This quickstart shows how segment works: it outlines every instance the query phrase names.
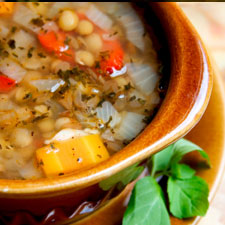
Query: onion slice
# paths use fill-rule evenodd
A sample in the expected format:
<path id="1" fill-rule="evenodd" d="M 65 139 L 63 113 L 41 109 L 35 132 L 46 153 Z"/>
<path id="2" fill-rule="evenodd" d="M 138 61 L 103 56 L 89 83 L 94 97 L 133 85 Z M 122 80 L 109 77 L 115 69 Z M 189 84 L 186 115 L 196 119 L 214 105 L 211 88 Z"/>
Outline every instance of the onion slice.
<path id="1" fill-rule="evenodd" d="M 141 64 L 129 63 L 131 64 L 127 64 L 128 72 L 128 73 L 132 80 L 135 86 L 141 91 L 145 94 L 149 95 L 150 94 L 153 92 L 159 79 L 159 77 L 158 75 L 150 65 L 146 64 Z"/>
<path id="2" fill-rule="evenodd" d="M 105 30 L 110 30 L 111 26 L 112 28 L 113 21 L 105 14 L 96 7 L 93 5 L 91 5 L 87 11 L 86 10 L 85 14 L 91 21 L 102 29 Z"/>
<path id="3" fill-rule="evenodd" d="M 109 126 L 112 128 L 116 126 L 116 125 L 120 123 L 121 119 L 120 115 L 119 114 L 110 102 L 106 101 L 102 103 L 102 107 L 100 107 L 96 108 L 97 116 L 100 119 L 105 123 L 109 122 Z M 110 119 L 110 123 L 109 121 Z"/>
<path id="4" fill-rule="evenodd" d="M 123 115 L 124 113 L 122 120 L 120 121 L 122 121 L 120 125 L 116 130 L 115 128 L 115 138 L 119 140 L 131 140 L 137 136 L 145 126 L 146 125 L 143 121 L 143 120 L 145 116 L 143 115 L 132 112 L 124 112 Z"/>
<path id="5" fill-rule="evenodd" d="M 34 86 L 40 91 L 49 91 L 54 92 L 61 86 L 65 84 L 65 83 L 66 82 L 61 79 L 41 79 L 39 80 L 34 80 L 30 81 L 30 84 Z"/>
<path id="6" fill-rule="evenodd" d="M 20 82 L 23 78 L 27 72 L 24 68 L 22 68 L 19 64 L 12 60 L 8 58 L 7 59 L 1 60 L 0 63 L 0 69 L 1 73 L 2 73 L 7 76 L 16 81 L 16 82 Z"/>
<path id="7" fill-rule="evenodd" d="M 19 4 L 17 7 L 15 12 L 13 16 L 13 21 L 18 24 L 36 33 L 42 28 L 36 26 L 31 23 L 31 20 L 34 19 L 39 18 L 39 15 L 37 14 L 33 11 L 26 7 L 26 6 Z"/>
<path id="8" fill-rule="evenodd" d="M 143 36 L 145 31 L 144 28 L 143 24 L 141 20 L 134 10 L 129 4 L 125 4 L 125 5 L 120 6 L 117 12 L 116 11 L 116 15 L 118 19 L 123 25 L 126 31 L 126 35 L 128 40 L 138 48 L 143 51 L 144 51 L 145 47 L 144 36 Z"/>

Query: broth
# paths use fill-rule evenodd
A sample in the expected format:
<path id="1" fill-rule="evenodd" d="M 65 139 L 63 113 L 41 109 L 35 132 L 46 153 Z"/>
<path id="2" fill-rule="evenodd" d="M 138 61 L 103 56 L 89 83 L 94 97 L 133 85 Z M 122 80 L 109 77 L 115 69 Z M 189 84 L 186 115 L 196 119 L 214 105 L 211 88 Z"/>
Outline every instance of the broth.
<path id="1" fill-rule="evenodd" d="M 145 30 L 143 23 L 129 3 L 109 3 L 61 2 L 51 3 L 29 2 L 27 3 L 11 3 L 8 9 L 1 8 L 0 35 L 0 140 L 0 178 L 13 179 L 34 179 L 44 177 L 58 176 L 88 168 L 104 160 L 121 149 L 137 136 L 151 120 L 162 100 L 159 85 L 163 77 L 161 72 L 162 64 L 157 55 L 151 37 Z"/>

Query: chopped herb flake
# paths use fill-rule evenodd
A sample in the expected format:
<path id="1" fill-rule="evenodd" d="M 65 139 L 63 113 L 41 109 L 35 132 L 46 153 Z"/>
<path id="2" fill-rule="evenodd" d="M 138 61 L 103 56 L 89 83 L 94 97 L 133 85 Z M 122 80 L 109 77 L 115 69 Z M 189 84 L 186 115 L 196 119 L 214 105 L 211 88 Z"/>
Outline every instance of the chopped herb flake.
<path id="1" fill-rule="evenodd" d="M 35 26 L 42 27 L 44 24 L 43 20 L 40 18 L 35 18 L 31 20 L 31 23 L 35 25 Z"/>
<path id="2" fill-rule="evenodd" d="M 11 49 L 15 49 L 16 47 L 16 43 L 14 39 L 10 39 L 7 44 L 8 44 L 8 45 Z"/>

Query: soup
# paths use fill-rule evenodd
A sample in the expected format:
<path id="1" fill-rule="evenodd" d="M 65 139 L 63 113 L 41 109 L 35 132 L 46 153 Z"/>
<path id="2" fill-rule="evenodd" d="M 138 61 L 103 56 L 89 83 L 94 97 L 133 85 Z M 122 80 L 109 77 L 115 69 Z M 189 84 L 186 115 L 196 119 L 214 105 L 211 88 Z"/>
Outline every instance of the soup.
<path id="1" fill-rule="evenodd" d="M 146 32 L 141 20 L 129 3 L 109 3 L 65 2 L 47 3 L 29 2 L 27 3 L 1 3 L 0 12 L 1 16 L 0 27 L 0 167 L 0 178 L 13 179 L 32 179 L 44 177 L 60 176 L 70 172 L 89 168 L 106 159 L 121 149 L 137 136 L 152 119 L 161 101 L 161 89 L 159 88 L 162 77 L 161 71 L 162 65 L 156 54 L 150 35 Z"/>

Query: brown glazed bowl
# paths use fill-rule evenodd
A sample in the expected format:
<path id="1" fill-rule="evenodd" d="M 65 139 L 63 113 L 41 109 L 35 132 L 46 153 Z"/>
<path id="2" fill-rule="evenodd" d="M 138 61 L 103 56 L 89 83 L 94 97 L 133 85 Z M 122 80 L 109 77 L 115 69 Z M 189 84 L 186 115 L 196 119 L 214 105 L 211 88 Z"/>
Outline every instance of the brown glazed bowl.
<path id="1" fill-rule="evenodd" d="M 134 7 L 143 17 L 144 22 L 148 24 L 148 15 L 153 15 L 157 23 L 161 28 L 168 47 L 169 58 L 170 62 L 170 81 L 166 96 L 158 112 L 152 121 L 139 136 L 123 149 L 105 161 L 90 169 L 84 171 L 50 179 L 24 180 L 0 180 L 0 224 L 47 224 L 55 222 L 60 224 L 67 219 L 72 219 L 77 212 L 82 218 L 82 213 L 87 212 L 92 207 L 97 209 L 100 199 L 107 199 L 109 193 L 102 192 L 98 187 L 98 182 L 137 162 L 145 159 L 185 135 L 197 124 L 204 112 L 208 103 L 212 87 L 212 69 L 206 52 L 204 46 L 195 30 L 179 8 L 175 3 L 149 3 L 147 1 L 134 3 Z"/>

